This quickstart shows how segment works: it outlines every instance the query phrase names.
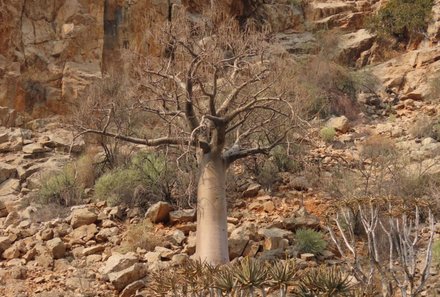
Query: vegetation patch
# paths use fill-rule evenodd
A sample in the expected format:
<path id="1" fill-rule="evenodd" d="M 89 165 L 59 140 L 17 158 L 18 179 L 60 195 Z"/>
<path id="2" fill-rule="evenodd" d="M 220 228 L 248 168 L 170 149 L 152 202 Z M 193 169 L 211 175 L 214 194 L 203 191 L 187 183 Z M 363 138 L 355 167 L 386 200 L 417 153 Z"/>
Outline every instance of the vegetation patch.
<path id="1" fill-rule="evenodd" d="M 395 37 L 400 41 L 409 41 L 409 39 L 415 35 L 426 31 L 434 2 L 433 0 L 390 0 L 379 10 L 377 14 L 370 19 L 369 26 L 372 31 L 376 32 L 380 35 L 386 35 Z"/>
<path id="2" fill-rule="evenodd" d="M 296 231 L 295 236 L 296 241 L 296 245 L 300 253 L 306 253 L 319 254 L 323 252 L 327 246 L 327 243 L 324 238 L 322 233 L 314 230 L 305 228 L 306 229 L 300 229 Z"/>

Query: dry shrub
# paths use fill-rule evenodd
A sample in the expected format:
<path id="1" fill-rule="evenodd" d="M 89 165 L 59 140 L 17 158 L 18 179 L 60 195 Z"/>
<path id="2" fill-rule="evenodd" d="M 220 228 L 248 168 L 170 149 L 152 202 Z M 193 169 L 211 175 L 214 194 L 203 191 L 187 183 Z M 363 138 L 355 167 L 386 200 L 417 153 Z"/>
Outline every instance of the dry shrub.
<path id="1" fill-rule="evenodd" d="M 410 133 L 415 137 L 419 138 L 423 138 L 430 137 L 438 141 L 440 141 L 440 119 L 425 116 L 420 118 L 419 118 L 410 129 Z"/>
<path id="2" fill-rule="evenodd" d="M 132 251 L 136 251 L 138 247 L 139 248 L 144 249 L 148 251 L 153 251 L 156 246 L 162 246 L 164 240 L 154 232 L 154 226 L 149 220 L 145 219 L 137 224 L 133 224 L 129 225 L 121 244 L 119 250 L 124 253 Z"/>
<path id="3" fill-rule="evenodd" d="M 309 58 L 298 66 L 296 80 L 294 83 L 297 96 L 304 98 L 304 102 L 311 117 L 318 116 L 323 117 L 327 117 L 332 114 L 340 115 L 344 115 L 351 119 L 356 118 L 360 110 L 356 101 L 357 87 L 349 71 L 343 67 L 332 62 L 322 57 L 318 57 L 314 56 Z"/>
<path id="4" fill-rule="evenodd" d="M 375 135 L 368 138 L 363 145 L 361 149 L 361 156 L 365 159 L 374 160 L 372 161 L 381 159 L 383 160 L 391 158 L 397 156 L 397 150 L 394 141 L 390 139 L 380 135 Z"/>

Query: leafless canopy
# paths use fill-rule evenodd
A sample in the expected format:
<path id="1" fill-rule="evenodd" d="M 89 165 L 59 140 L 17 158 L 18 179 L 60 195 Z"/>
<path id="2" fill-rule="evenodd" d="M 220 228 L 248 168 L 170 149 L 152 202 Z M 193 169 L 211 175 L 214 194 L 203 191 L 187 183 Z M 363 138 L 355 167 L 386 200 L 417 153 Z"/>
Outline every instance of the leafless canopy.
<path id="1" fill-rule="evenodd" d="M 142 56 L 130 52 L 126 75 L 117 74 L 110 78 L 106 87 L 96 87 L 83 102 L 77 124 L 82 134 L 89 133 L 99 134 L 134 143 L 150 146 L 166 145 L 193 148 L 204 154 L 211 153 L 220 153 L 228 164 L 238 159 L 254 154 L 265 153 L 283 141 L 298 117 L 300 105 L 294 102 L 294 97 L 290 91 L 289 75 L 293 73 L 288 61 L 282 61 L 270 55 L 271 46 L 264 33 L 258 32 L 250 26 L 244 29 L 239 27 L 233 20 L 228 20 L 214 26 L 208 18 L 200 17 L 196 19 L 183 15 L 171 23 L 166 24 L 156 30 L 158 34 L 155 38 L 158 47 L 163 49 L 161 56 Z"/>

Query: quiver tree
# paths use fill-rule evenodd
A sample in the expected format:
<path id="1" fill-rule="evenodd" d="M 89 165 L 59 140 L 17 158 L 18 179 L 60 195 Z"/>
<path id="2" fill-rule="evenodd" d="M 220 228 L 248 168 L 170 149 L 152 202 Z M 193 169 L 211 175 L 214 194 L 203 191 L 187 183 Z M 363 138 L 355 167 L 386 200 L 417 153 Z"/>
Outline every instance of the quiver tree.
<path id="1" fill-rule="evenodd" d="M 81 134 L 96 134 L 136 144 L 154 147 L 165 147 L 180 150 L 182 155 L 196 155 L 199 172 L 197 196 L 197 240 L 196 251 L 198 258 L 212 264 L 229 262 L 227 238 L 227 209 L 225 193 L 225 176 L 227 168 L 235 161 L 256 154 L 267 154 L 271 149 L 285 141 L 293 127 L 300 105 L 294 101 L 289 90 L 292 69 L 287 61 L 281 61 L 270 54 L 271 47 L 264 34 L 249 27 L 239 28 L 234 21 L 228 20 L 214 26 L 206 18 L 190 19 L 182 15 L 161 28 L 156 38 L 164 50 L 161 57 L 130 55 L 129 75 L 113 77 L 115 85 L 110 88 L 113 93 L 105 95 L 102 90 L 84 99 L 81 103 L 77 124 Z"/>

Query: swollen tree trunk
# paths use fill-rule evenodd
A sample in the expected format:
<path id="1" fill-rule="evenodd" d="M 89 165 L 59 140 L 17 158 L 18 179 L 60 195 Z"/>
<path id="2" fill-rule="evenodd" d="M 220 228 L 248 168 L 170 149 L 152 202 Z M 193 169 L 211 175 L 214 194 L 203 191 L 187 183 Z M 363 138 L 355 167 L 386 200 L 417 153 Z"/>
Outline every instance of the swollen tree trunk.
<path id="1" fill-rule="evenodd" d="M 201 170 L 199 179 L 197 195 L 197 229 L 196 248 L 197 258 L 213 265 L 222 264 L 229 262 L 227 223 L 227 210 L 225 188 L 226 165 L 220 155 L 208 153 L 203 156 L 199 165 Z"/>

